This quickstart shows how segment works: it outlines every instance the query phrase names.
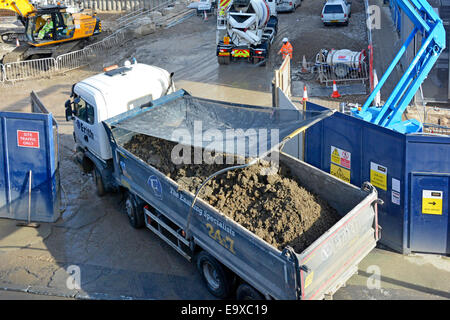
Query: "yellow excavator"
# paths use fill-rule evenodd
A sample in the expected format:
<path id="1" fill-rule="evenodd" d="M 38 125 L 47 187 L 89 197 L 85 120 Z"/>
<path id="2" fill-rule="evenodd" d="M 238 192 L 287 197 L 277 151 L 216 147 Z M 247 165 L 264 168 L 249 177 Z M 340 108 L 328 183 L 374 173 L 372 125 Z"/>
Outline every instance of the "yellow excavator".
<path id="1" fill-rule="evenodd" d="M 101 22 L 95 13 L 92 15 L 81 12 L 77 13 L 68 12 L 66 7 L 59 4 L 55 5 L 35 6 L 27 0 L 0 0 L 0 9 L 10 10 L 16 13 L 18 18 L 24 26 L 26 43 L 16 47 L 14 50 L 4 56 L 2 62 L 7 63 L 45 57 L 57 56 L 74 50 L 81 49 L 88 38 L 101 33 Z M 0 34 L 0 38 L 4 40 L 8 38 L 8 33 Z"/>

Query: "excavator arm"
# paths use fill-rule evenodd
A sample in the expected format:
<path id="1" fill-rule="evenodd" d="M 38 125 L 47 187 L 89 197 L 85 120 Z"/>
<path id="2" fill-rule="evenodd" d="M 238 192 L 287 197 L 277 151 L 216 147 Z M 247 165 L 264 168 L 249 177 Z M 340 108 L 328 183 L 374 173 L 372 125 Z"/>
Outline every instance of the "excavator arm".
<path id="1" fill-rule="evenodd" d="M 408 105 L 436 62 L 439 56 L 446 46 L 445 37 L 445 30 L 442 21 L 426 0 L 396 0 L 397 3 L 412 22 L 414 24 L 414 28 L 387 69 L 383 76 L 364 104 L 360 109 L 356 108 L 352 109 L 353 116 L 390 129 L 403 133 L 408 133 L 421 132 L 424 125 L 415 119 L 402 121 L 402 115 Z M 384 104 L 381 108 L 371 107 L 373 101 L 376 95 L 381 89 L 387 79 L 398 63 L 412 41 L 418 33 L 422 33 L 422 43 L 420 48 L 410 64 Z"/>
<path id="2" fill-rule="evenodd" d="M 34 7 L 31 3 L 26 0 L 0 0 L 0 9 L 8 10 L 13 11 L 19 15 L 21 17 L 26 17 L 36 10 L 35 9 Z"/>

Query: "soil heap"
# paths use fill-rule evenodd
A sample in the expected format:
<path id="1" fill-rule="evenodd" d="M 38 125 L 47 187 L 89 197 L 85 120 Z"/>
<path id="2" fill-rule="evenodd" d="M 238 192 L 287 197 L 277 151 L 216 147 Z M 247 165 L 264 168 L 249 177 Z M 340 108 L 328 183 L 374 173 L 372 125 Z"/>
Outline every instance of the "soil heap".
<path id="1" fill-rule="evenodd" d="M 335 209 L 331 208 L 326 202 L 304 188 L 298 180 L 291 175 L 288 167 L 280 163 L 278 170 L 275 174 L 261 175 L 262 170 L 269 168 L 269 164 L 265 161 L 246 168 L 228 171 L 217 176 L 204 186 L 199 196 L 218 210 L 281 251 L 288 244 L 299 254 L 340 219 Z M 137 134 L 128 142 L 123 147 L 147 163 L 153 166 L 178 183 L 180 187 L 195 194 L 198 188 L 207 177 L 221 169 L 233 165 L 221 164 L 174 164 L 171 159 L 172 149 L 178 144 L 163 139 Z M 186 147 L 191 150 L 191 163 L 193 163 L 194 148 Z"/>

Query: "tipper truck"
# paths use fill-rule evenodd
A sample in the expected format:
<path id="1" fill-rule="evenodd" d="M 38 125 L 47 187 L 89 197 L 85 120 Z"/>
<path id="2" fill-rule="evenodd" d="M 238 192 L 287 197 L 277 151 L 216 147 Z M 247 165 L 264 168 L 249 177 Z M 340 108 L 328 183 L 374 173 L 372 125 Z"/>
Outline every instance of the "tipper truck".
<path id="1" fill-rule="evenodd" d="M 219 2 L 217 22 L 217 33 L 216 38 L 217 48 L 216 52 L 219 64 L 229 64 L 232 60 L 245 59 L 253 63 L 264 65 L 269 55 L 269 49 L 275 38 L 278 30 L 278 21 L 276 9 L 276 0 L 223 0 Z"/>
<path id="2" fill-rule="evenodd" d="M 303 186 L 328 203 L 339 215 L 339 220 L 301 252 L 297 252 L 291 247 L 277 248 L 238 223 L 199 196 L 199 191 L 209 181 L 204 181 L 196 193 L 190 192 L 145 159 L 132 152 L 125 146 L 138 134 L 170 139 L 179 127 L 186 129 L 202 117 L 205 126 L 213 128 L 230 128 L 233 119 L 238 119 L 239 124 L 278 123 L 282 142 L 313 124 L 330 115 L 332 111 L 317 114 L 307 117 L 297 110 L 286 116 L 277 108 L 261 107 L 230 103 L 193 97 L 182 89 L 171 93 L 159 92 L 160 98 L 98 122 L 103 128 L 105 134 L 97 138 L 106 151 L 98 152 L 93 145 L 85 144 L 78 149 L 86 171 L 93 171 L 99 193 L 117 190 L 125 196 L 125 211 L 133 228 L 147 227 L 188 260 L 195 263 L 209 291 L 220 299 L 235 293 L 237 299 L 321 299 L 333 294 L 357 271 L 358 264 L 376 245 L 379 235 L 377 216 L 377 190 L 368 183 L 358 188 L 289 155 L 279 151 L 283 143 L 275 142 L 267 149 L 279 156 L 279 162 L 291 169 L 290 174 L 302 181 Z M 73 99 L 86 99 L 89 89 L 86 84 L 92 85 L 91 90 L 106 90 L 90 78 L 74 85 Z M 70 100 L 66 103 L 66 120 L 74 120 L 74 132 L 90 124 L 78 117 L 73 105 L 78 103 Z M 90 99 L 95 115 L 108 113 L 108 104 L 95 104 Z M 220 170 L 208 178 L 220 177 Z M 128 77 L 128 86 L 132 86 L 133 77 Z M 164 72 L 157 77 L 164 79 L 168 74 Z M 111 80 L 127 76 L 115 75 Z M 239 170 L 234 166 L 223 170 Z M 93 78 L 111 77 L 103 74 Z M 240 166 L 251 166 L 253 161 Z M 166 82 L 165 88 L 173 88 Z M 116 93 L 127 91 L 123 88 Z M 294 114 L 301 115 L 295 119 Z"/>

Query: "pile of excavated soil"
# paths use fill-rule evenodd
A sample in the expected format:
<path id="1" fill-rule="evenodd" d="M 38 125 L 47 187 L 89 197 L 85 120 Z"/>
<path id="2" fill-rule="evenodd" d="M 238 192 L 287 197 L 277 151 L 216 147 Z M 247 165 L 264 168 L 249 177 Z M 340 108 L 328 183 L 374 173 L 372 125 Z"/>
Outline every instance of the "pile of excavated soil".
<path id="1" fill-rule="evenodd" d="M 301 186 L 301 181 L 297 181 L 290 173 L 290 169 L 281 163 L 276 174 L 262 175 L 262 170 L 270 168 L 268 163 L 259 163 L 246 168 L 228 171 L 219 175 L 210 181 L 202 190 L 199 196 L 211 205 L 244 227 L 280 250 L 289 245 L 297 252 L 301 252 L 337 222 L 340 218 L 336 211 L 324 201 Z M 221 169 L 232 165 L 220 164 L 185 164 L 175 165 L 171 160 L 172 150 L 176 143 L 156 138 L 138 134 L 123 146 L 132 153 L 147 163 L 153 166 L 178 183 L 182 189 L 195 193 L 200 185 L 207 177 Z M 185 150 L 191 150 L 191 160 L 193 161 L 194 149 L 187 146 Z"/>

